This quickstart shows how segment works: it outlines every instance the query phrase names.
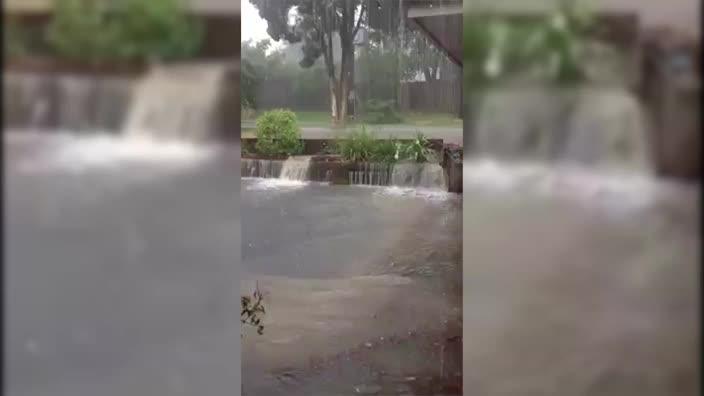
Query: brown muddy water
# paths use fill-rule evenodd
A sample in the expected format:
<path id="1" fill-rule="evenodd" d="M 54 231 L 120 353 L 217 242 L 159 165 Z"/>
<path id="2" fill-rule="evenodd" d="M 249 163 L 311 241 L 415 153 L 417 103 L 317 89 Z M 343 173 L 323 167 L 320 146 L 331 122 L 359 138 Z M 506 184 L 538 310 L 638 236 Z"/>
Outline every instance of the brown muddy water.
<path id="1" fill-rule="evenodd" d="M 243 341 L 243 395 L 290 395 L 423 394 L 461 394 L 461 197 L 438 190 L 337 186 L 273 179 L 243 179 L 242 188 L 244 291 L 257 287 L 264 292 L 266 307 L 264 336 L 245 330 Z"/>

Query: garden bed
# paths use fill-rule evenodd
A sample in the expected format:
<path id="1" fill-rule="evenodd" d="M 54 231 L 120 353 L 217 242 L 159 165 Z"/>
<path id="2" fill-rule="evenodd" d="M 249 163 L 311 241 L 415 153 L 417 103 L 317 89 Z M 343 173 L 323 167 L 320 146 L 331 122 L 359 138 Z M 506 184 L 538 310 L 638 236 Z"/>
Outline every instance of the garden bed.
<path id="1" fill-rule="evenodd" d="M 303 150 L 300 155 L 316 155 L 318 156 L 327 154 L 331 152 L 335 146 L 337 140 L 333 139 L 303 139 Z M 241 138 L 242 150 L 242 158 L 258 158 L 265 159 L 260 155 L 256 154 L 256 147 L 257 138 Z M 429 148 L 437 152 L 441 152 L 444 146 L 443 139 L 428 139 Z M 405 143 L 412 142 L 414 139 L 398 139 L 398 142 Z"/>

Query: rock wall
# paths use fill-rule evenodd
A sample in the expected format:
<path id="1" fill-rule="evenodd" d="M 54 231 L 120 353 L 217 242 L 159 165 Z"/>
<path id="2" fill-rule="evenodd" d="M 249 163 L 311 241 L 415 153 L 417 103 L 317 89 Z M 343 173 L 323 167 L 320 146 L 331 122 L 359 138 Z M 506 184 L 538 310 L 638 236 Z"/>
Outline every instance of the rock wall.
<path id="1" fill-rule="evenodd" d="M 45 74 L 14 72 L 5 72 L 3 88 L 5 127 L 13 128 L 48 129 L 56 129 L 77 131 L 96 130 L 119 131 L 122 127 L 129 106 L 136 77 L 85 76 L 65 74 Z"/>

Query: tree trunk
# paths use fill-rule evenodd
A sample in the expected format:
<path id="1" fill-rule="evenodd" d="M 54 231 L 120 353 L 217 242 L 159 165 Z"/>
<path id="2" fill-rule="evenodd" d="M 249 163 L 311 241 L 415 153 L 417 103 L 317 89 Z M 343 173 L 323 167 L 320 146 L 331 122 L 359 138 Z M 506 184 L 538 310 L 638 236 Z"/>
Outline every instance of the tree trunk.
<path id="1" fill-rule="evenodd" d="M 331 79 L 329 82 L 330 97 L 331 103 L 331 114 L 333 122 L 336 123 L 338 122 L 337 101 L 335 85 L 335 81 Z"/>
<path id="2" fill-rule="evenodd" d="M 341 87 L 339 94 L 340 102 L 339 111 L 339 118 L 340 124 L 345 125 L 347 118 L 349 89 L 348 84 L 348 78 L 341 81 L 340 87 Z"/>
<path id="3" fill-rule="evenodd" d="M 356 110 L 355 96 L 349 94 L 355 92 L 354 81 L 355 83 L 354 56 L 354 52 L 349 59 L 347 69 L 348 71 L 347 92 L 344 97 L 346 98 L 347 108 L 347 116 L 355 116 Z"/>

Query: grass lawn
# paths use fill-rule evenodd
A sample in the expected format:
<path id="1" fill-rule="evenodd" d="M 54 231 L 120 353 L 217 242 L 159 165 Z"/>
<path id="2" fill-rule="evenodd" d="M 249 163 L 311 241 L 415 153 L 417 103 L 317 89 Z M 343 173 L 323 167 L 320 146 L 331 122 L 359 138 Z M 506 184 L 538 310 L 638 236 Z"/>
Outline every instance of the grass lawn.
<path id="1" fill-rule="evenodd" d="M 299 123 L 306 125 L 331 125 L 331 118 L 330 114 L 326 112 L 310 111 L 298 111 L 294 113 L 296 113 Z M 243 118 L 243 122 L 255 122 L 257 114 L 254 118 Z"/>
<path id="2" fill-rule="evenodd" d="M 453 115 L 449 114 L 415 113 L 405 113 L 401 115 L 404 120 L 403 124 L 418 126 L 457 127 L 462 128 L 462 120 Z M 300 124 L 306 126 L 327 126 L 331 125 L 331 115 L 327 112 L 303 111 L 297 111 L 296 113 Z M 243 119 L 243 122 L 253 123 L 256 119 Z M 245 128 L 242 133 L 244 133 L 251 128 Z M 355 121 L 347 124 L 355 125 Z"/>

